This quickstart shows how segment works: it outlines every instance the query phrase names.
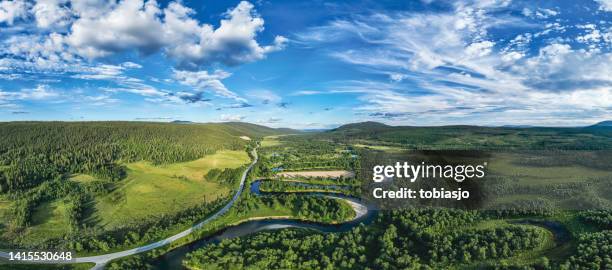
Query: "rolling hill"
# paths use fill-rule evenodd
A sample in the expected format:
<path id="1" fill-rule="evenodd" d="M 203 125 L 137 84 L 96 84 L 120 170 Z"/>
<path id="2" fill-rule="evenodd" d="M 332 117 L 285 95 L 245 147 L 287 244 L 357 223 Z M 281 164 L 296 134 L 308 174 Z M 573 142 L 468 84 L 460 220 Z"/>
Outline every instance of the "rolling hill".
<path id="1" fill-rule="evenodd" d="M 605 121 L 596 125 L 597 128 L 589 127 L 582 128 L 570 127 L 563 128 L 559 127 L 493 127 L 458 125 L 454 126 L 423 127 L 415 126 L 391 126 L 376 122 L 365 122 L 348 124 L 318 135 L 349 143 L 372 144 L 395 146 L 407 149 L 513 149 L 535 150 L 550 149 L 583 150 L 612 150 L 612 129 L 604 128 L 612 122 Z"/>

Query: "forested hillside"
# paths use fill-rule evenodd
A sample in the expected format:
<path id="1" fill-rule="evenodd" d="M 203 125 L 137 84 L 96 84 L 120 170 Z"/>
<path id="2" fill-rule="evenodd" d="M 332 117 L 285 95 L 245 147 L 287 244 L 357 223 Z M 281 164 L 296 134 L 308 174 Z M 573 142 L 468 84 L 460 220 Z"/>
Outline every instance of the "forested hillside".
<path id="1" fill-rule="evenodd" d="M 451 126 L 427 127 L 397 126 L 390 126 L 375 122 L 364 122 L 345 125 L 324 133 L 312 135 L 319 138 L 329 138 L 339 142 L 369 145 L 374 144 L 395 147 L 400 147 L 404 149 L 442 149 L 446 150 L 457 149 L 517 149 L 540 150 L 549 149 L 562 150 L 612 150 L 612 128 L 599 126 L 577 128 L 516 127 Z"/>
<path id="2" fill-rule="evenodd" d="M 163 238 L 174 230 L 184 228 L 208 215 L 226 202 L 249 158 L 245 150 L 252 141 L 264 136 L 282 133 L 277 130 L 257 125 L 241 123 L 217 123 L 203 124 L 128 122 L 10 122 L 0 124 L 0 247 L 63 248 L 94 252 L 125 248 Z M 209 179 L 205 176 L 210 169 L 218 173 L 217 177 Z"/>
<path id="3" fill-rule="evenodd" d="M 125 174 L 125 169 L 119 163 L 143 160 L 150 161 L 154 164 L 163 164 L 193 160 L 223 149 L 238 150 L 243 148 L 246 142 L 240 136 L 258 137 L 279 133 L 276 130 L 261 126 L 240 123 L 194 124 L 187 125 L 179 124 L 122 122 L 16 122 L 0 124 L 0 170 L 0 193 L 27 189 L 38 185 L 43 181 L 58 178 L 67 173 L 87 173 L 103 179 L 114 180 L 121 179 Z"/>

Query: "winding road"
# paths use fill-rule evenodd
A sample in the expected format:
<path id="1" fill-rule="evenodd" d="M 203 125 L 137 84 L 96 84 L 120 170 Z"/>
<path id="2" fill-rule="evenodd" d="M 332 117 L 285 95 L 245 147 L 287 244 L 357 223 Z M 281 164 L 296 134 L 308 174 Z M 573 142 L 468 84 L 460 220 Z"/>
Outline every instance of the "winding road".
<path id="1" fill-rule="evenodd" d="M 152 250 L 167 245 L 180 239 L 190 234 L 226 213 L 238 199 L 243 191 L 248 173 L 257 162 L 258 160 L 258 155 L 256 149 L 253 149 L 252 153 L 254 158 L 252 162 L 245 170 L 242 175 L 238 189 L 232 198 L 223 208 L 199 223 L 185 230 L 167 238 L 159 241 L 135 248 L 118 252 L 94 256 L 82 257 L 78 257 L 71 261 L 62 263 L 93 263 L 96 265 L 91 269 L 103 269 L 110 261 L 124 257 L 133 255 Z M 356 214 L 354 218 L 355 220 L 364 216 L 367 212 L 368 208 L 357 200 L 349 197 L 332 195 L 323 195 L 323 196 L 332 198 L 343 199 L 352 207 Z M 9 253 L 0 251 L 0 258 L 9 259 L 10 257 Z M 41 263 L 53 263 L 51 262 L 38 262 Z"/>
<path id="2" fill-rule="evenodd" d="M 258 156 L 255 148 L 252 153 L 254 158 L 252 162 L 243 173 L 241 179 L 239 187 L 237 191 L 229 202 L 221 209 L 204 220 L 188 229 L 162 240 L 149 244 L 135 248 L 118 252 L 101 255 L 85 257 L 78 257 L 68 263 L 95 263 L 95 266 L 91 269 L 104 269 L 105 266 L 109 261 L 128 256 L 144 252 L 167 245 L 194 232 L 227 212 L 237 200 L 243 191 L 246 180 L 247 174 L 258 161 Z M 10 257 L 9 253 L 0 251 L 0 257 L 8 260 Z"/>
<path id="3" fill-rule="evenodd" d="M 242 192 L 245 184 L 248 173 L 257 162 L 258 160 L 258 156 L 255 148 L 252 153 L 254 157 L 253 162 L 246 168 L 241 177 L 239 188 L 232 198 L 223 208 L 199 223 L 186 230 L 162 240 L 143 246 L 119 252 L 95 256 L 85 257 L 79 257 L 75 259 L 75 263 L 93 263 L 97 264 L 91 269 L 103 269 L 106 264 L 110 261 L 116 259 L 144 252 L 167 245 L 194 232 L 227 212 L 238 199 Z"/>

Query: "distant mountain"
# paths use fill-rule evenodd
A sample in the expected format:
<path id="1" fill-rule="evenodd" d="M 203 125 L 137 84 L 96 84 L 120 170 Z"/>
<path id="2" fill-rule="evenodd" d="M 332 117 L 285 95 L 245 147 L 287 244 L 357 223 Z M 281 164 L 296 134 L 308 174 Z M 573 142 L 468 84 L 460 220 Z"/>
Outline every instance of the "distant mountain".
<path id="1" fill-rule="evenodd" d="M 298 130 L 289 128 L 276 128 L 275 130 L 284 134 L 295 134 L 304 132 L 302 130 Z"/>
<path id="2" fill-rule="evenodd" d="M 529 125 L 504 125 L 500 127 L 507 128 L 532 128 L 537 126 Z"/>
<path id="3" fill-rule="evenodd" d="M 266 126 L 249 123 L 243 122 L 225 122 L 223 123 L 210 123 L 220 125 L 230 127 L 234 130 L 239 131 L 243 130 L 245 134 L 251 134 L 257 137 L 262 136 L 282 134 L 292 134 L 301 133 L 300 131 L 292 129 L 286 128 L 271 128 Z"/>
<path id="4" fill-rule="evenodd" d="M 333 132 L 350 133 L 373 132 L 377 132 L 390 130 L 394 128 L 394 127 L 382 123 L 371 121 L 366 121 L 368 122 L 363 122 L 347 124 L 331 130 L 329 131 Z"/>
<path id="5" fill-rule="evenodd" d="M 191 124 L 195 123 L 191 121 L 179 120 L 175 120 L 170 123 L 183 124 Z"/>
<path id="6" fill-rule="evenodd" d="M 589 127 L 612 127 L 612 120 L 606 120 L 608 121 L 603 121 L 595 124 Z"/>
<path id="7" fill-rule="evenodd" d="M 300 129 L 300 131 L 305 132 L 312 133 L 319 132 L 323 132 L 331 130 L 329 129 L 318 129 L 314 128 L 316 129 Z"/>

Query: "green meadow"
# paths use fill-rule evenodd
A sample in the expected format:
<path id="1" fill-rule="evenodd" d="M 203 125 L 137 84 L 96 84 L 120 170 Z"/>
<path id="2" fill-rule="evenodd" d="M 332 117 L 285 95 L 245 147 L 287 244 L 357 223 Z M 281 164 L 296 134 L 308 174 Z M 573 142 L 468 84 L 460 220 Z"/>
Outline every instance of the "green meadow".
<path id="1" fill-rule="evenodd" d="M 155 166 L 148 162 L 138 162 L 127 164 L 128 174 L 126 178 L 117 184 L 117 188 L 107 195 L 95 197 L 95 213 L 86 222 L 97 224 L 107 228 L 111 228 L 133 222 L 148 217 L 174 213 L 199 204 L 212 201 L 220 197 L 227 196 L 232 192 L 228 187 L 218 183 L 207 181 L 204 177 L 209 170 L 213 168 L 223 169 L 228 168 L 237 168 L 249 162 L 249 158 L 245 151 L 231 151 L 225 150 L 193 161 L 159 166 Z"/>
<path id="2" fill-rule="evenodd" d="M 110 183 L 114 186 L 109 193 L 96 195 L 87 205 L 90 213 L 84 221 L 88 226 L 111 230 L 118 227 L 139 222 L 145 219 L 154 219 L 165 215 L 177 213 L 191 207 L 223 197 L 230 196 L 233 190 L 222 183 L 207 181 L 204 176 L 211 169 L 237 168 L 251 162 L 245 151 L 224 150 L 193 161 L 163 165 L 154 165 L 149 162 L 142 161 L 125 164 L 127 168 L 127 175 L 125 179 L 115 183 Z M 43 202 L 33 210 L 31 225 L 18 236 L 24 244 L 39 244 L 49 239 L 61 238 L 68 232 L 69 222 L 66 211 L 66 203 L 64 199 Z M 74 174 L 68 179 L 84 185 L 96 181 L 101 181 L 90 175 L 84 174 Z M 0 197 L 0 221 L 7 220 L 5 216 L 11 204 L 10 200 Z M 0 223 L 0 230 L 7 224 Z"/>
<path id="3" fill-rule="evenodd" d="M 32 222 L 33 226 L 28 229 L 29 239 L 43 239 L 49 237 L 61 237 L 69 227 L 66 210 L 66 205 L 63 200 L 56 200 L 42 203 L 35 211 L 33 215 Z"/>
<path id="4" fill-rule="evenodd" d="M 529 166 L 517 163 L 525 156 L 506 153 L 500 153 L 493 156 L 488 164 L 488 168 L 489 174 L 502 176 L 515 177 L 518 181 L 518 183 L 528 185 L 569 183 L 576 182 L 581 182 L 586 179 L 593 178 L 608 177 L 612 176 L 612 171 L 594 168 L 578 165 L 550 166 Z"/>
<path id="5" fill-rule="evenodd" d="M 279 136 L 265 136 L 261 143 L 261 147 L 271 147 L 281 145 L 281 143 L 278 139 Z"/>

